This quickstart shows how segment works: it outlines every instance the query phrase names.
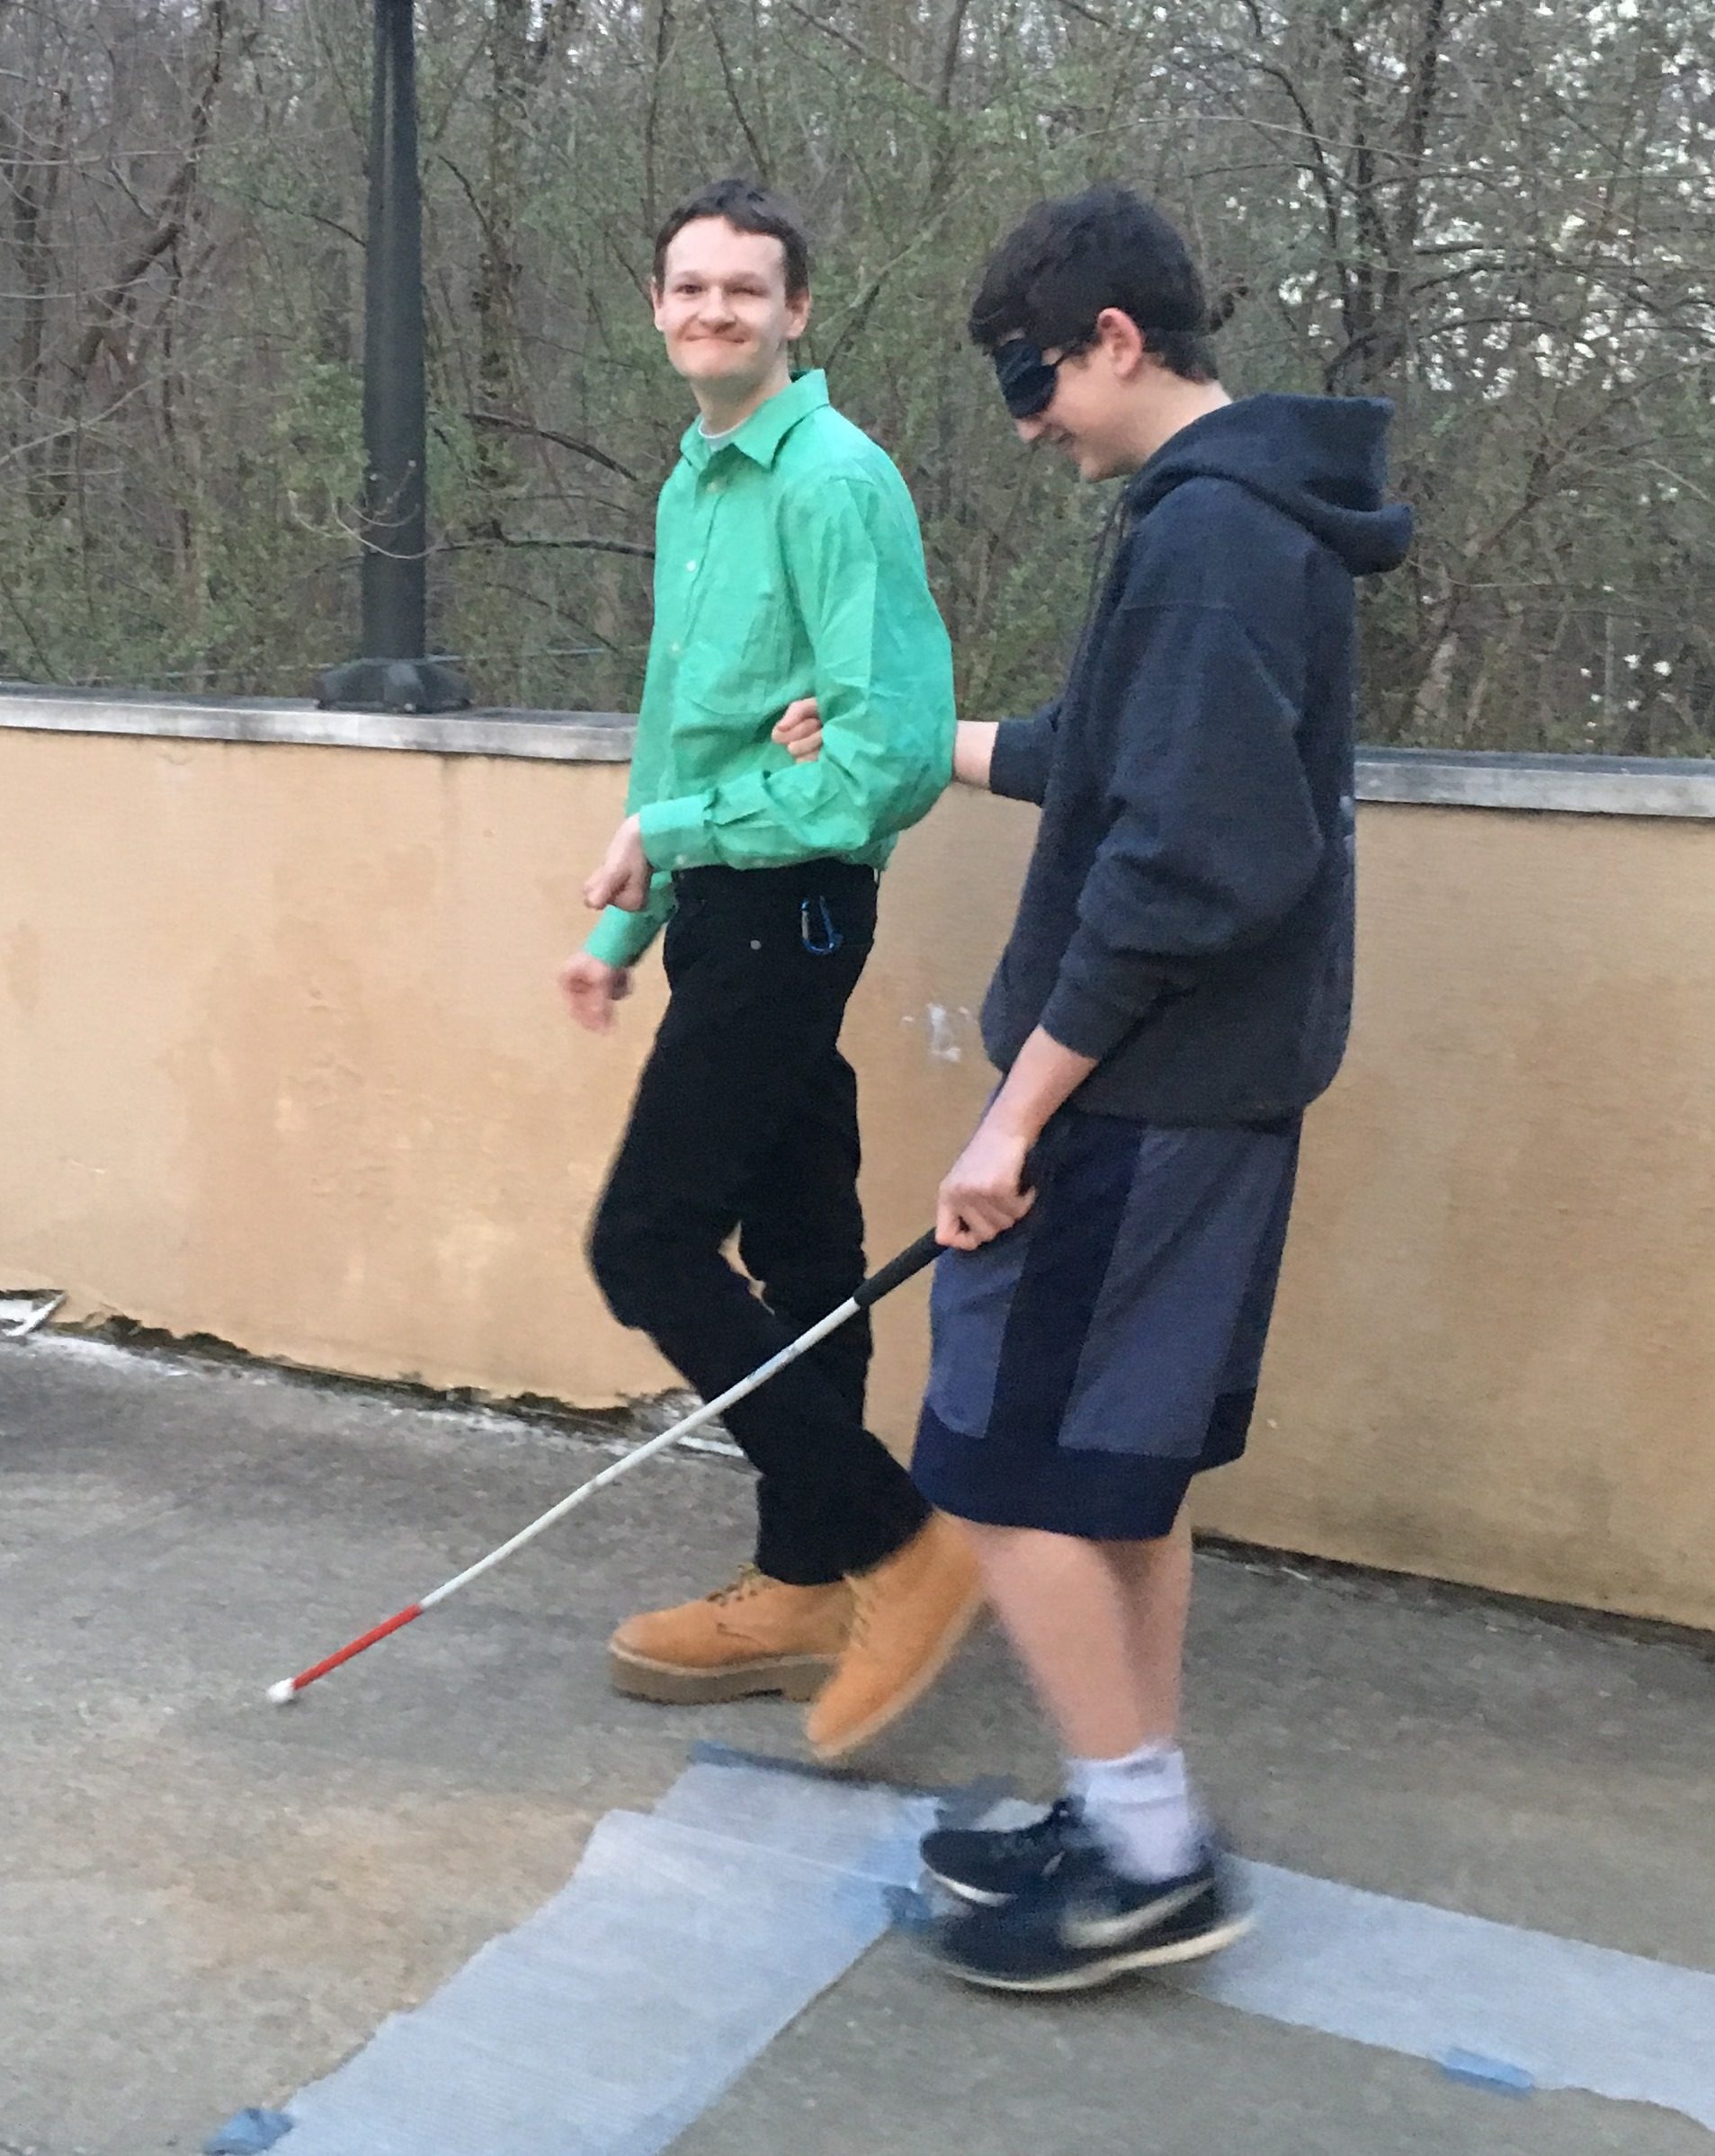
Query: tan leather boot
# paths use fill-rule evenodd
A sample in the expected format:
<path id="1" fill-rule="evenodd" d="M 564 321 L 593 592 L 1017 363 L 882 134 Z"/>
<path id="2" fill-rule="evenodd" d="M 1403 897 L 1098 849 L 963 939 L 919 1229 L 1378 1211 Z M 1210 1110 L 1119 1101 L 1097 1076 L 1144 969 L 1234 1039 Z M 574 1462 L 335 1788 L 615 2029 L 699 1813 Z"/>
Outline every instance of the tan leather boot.
<path id="1" fill-rule="evenodd" d="M 773 1692 L 800 1702 L 813 1697 L 844 1644 L 853 1616 L 853 1594 L 844 1582 L 807 1588 L 780 1582 L 747 1564 L 729 1585 L 697 1600 L 630 1617 L 610 1640 L 610 1676 L 615 1689 L 628 1695 L 671 1704 L 709 1704 Z"/>
<path id="2" fill-rule="evenodd" d="M 946 1668 L 982 1608 L 983 1594 L 977 1563 L 969 1540 L 953 1520 L 936 1514 L 904 1547 L 877 1568 L 851 1581 L 856 1606 L 849 1644 L 807 1717 L 805 1734 L 819 1759 L 832 1761 L 866 1743 L 916 1703 Z"/>

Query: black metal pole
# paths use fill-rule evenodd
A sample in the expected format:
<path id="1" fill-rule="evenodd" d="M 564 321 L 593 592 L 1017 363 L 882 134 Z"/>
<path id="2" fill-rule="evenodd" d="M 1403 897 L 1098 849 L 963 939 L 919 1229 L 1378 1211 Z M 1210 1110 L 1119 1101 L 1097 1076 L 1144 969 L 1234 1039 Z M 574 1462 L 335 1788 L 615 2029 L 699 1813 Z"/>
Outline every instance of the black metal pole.
<path id="1" fill-rule="evenodd" d="M 472 699 L 457 670 L 426 655 L 426 399 L 421 200 L 416 120 L 414 0 L 376 0 L 365 303 L 364 399 L 365 476 L 361 517 L 362 657 L 322 674 L 317 697 L 323 707 L 433 712 L 468 708 Z"/>

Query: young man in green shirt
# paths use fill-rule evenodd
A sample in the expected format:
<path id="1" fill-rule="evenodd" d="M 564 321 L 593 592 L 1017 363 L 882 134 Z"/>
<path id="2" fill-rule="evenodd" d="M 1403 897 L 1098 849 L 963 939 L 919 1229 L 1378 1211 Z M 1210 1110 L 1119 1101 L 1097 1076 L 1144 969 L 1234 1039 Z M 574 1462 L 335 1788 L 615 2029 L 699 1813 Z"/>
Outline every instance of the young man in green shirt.
<path id="1" fill-rule="evenodd" d="M 702 190 L 674 210 L 656 245 L 655 322 L 700 408 L 657 507 L 654 627 L 626 817 L 585 895 L 603 918 L 561 977 L 575 1018 L 603 1032 L 638 959 L 661 929 L 671 995 L 591 1237 L 591 1262 L 614 1315 L 644 1331 L 704 1397 L 723 1390 L 850 1295 L 864 1273 L 855 1078 L 837 1048 L 842 1019 L 872 942 L 878 877 L 897 834 L 925 814 L 950 779 L 954 722 L 950 646 L 930 592 L 910 495 L 886 454 L 830 407 L 822 374 L 792 375 L 789 355 L 809 315 L 807 241 L 790 209 L 737 180 Z M 730 1413 L 728 1427 L 759 1472 L 756 1556 L 733 1584 L 697 1601 L 630 1617 L 610 1642 L 612 1677 L 621 1690 L 661 1700 L 707 1702 L 771 1690 L 813 1701 L 807 1734 L 824 1759 L 854 1751 L 913 1702 L 945 1664 L 980 1605 L 976 1569 L 962 1532 L 933 1513 L 862 1419 L 870 1339 L 858 1320 Z M 814 698 L 820 715 L 820 756 L 794 757 L 795 708 Z M 735 1231 L 747 1278 L 722 1255 Z"/>

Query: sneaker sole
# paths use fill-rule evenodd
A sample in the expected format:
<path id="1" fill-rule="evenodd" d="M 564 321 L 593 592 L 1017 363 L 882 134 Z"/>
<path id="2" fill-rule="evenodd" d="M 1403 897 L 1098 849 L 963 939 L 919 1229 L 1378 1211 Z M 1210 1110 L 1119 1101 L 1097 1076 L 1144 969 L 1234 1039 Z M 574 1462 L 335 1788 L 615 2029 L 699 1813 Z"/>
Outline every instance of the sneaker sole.
<path id="1" fill-rule="evenodd" d="M 828 1764 L 860 1750 L 916 1706 L 944 1672 L 982 1614 L 987 1599 L 980 1588 L 974 1592 L 943 1632 L 933 1654 L 924 1661 L 909 1682 L 866 1720 L 831 1742 L 810 1742 L 817 1760 Z"/>
<path id="2" fill-rule="evenodd" d="M 826 1681 L 833 1665 L 832 1657 L 805 1656 L 770 1658 L 711 1670 L 689 1670 L 609 1648 L 609 1672 L 612 1688 L 621 1695 L 668 1705 L 713 1705 L 755 1696 L 776 1695 L 799 1704 L 812 1701 Z"/>
<path id="3" fill-rule="evenodd" d="M 1075 1968 L 1032 1978 L 1005 1977 L 977 1972 L 949 1959 L 941 1965 L 962 1981 L 987 1989 L 1020 1992 L 1046 1993 L 1096 1989 L 1127 1975 L 1206 1958 L 1234 1944 L 1251 1930 L 1254 1920 L 1246 1913 L 1195 1938 L 1158 1946 L 1136 1948 L 1089 1960 Z"/>
<path id="4" fill-rule="evenodd" d="M 924 1866 L 924 1876 L 959 1901 L 974 1907 L 996 1908 L 1006 1905 L 1016 1898 L 1015 1894 L 978 1888 L 938 1872 L 932 1867 Z"/>

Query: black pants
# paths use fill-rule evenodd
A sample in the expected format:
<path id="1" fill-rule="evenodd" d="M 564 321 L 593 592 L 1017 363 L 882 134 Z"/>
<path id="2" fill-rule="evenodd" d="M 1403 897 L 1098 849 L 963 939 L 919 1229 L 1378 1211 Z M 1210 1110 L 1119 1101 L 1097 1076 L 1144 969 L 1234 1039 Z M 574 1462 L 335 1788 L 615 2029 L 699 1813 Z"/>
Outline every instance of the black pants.
<path id="1" fill-rule="evenodd" d="M 663 953 L 672 994 L 589 1238 L 591 1263 L 607 1303 L 621 1323 L 642 1329 L 705 1399 L 728 1388 L 848 1296 L 864 1275 L 855 1076 L 836 1046 L 844 1012 L 874 939 L 876 876 L 860 866 L 824 860 L 776 869 L 682 871 Z M 759 1472 L 757 1565 L 773 1577 L 796 1584 L 823 1584 L 882 1561 L 918 1530 L 928 1512 L 907 1474 L 862 1424 L 871 1337 L 861 1315 L 728 1414 L 728 1428 Z M 747 1280 L 721 1254 L 735 1229 Z"/>

